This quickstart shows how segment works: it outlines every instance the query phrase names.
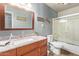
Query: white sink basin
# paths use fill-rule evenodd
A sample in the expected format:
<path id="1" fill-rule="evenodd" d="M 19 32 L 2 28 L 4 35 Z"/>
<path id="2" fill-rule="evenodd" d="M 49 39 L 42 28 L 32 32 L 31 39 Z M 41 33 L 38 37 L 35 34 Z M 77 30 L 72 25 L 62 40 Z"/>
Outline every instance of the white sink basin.
<path id="1" fill-rule="evenodd" d="M 18 39 L 13 42 L 14 46 L 15 45 L 21 44 L 27 42 L 25 43 L 31 42 L 35 39 L 30 38 L 28 39 L 23 38 L 25 39 Z"/>

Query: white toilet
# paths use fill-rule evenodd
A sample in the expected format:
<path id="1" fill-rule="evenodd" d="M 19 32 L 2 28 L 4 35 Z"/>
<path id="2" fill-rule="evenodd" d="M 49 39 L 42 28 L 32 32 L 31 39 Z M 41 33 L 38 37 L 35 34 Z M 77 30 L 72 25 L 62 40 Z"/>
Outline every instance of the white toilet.
<path id="1" fill-rule="evenodd" d="M 56 41 L 54 41 L 53 36 L 54 35 L 47 35 L 48 40 L 48 44 L 49 48 L 54 54 L 59 55 L 60 55 L 60 49 L 61 49 L 63 45 L 62 46 L 62 42 Z"/>

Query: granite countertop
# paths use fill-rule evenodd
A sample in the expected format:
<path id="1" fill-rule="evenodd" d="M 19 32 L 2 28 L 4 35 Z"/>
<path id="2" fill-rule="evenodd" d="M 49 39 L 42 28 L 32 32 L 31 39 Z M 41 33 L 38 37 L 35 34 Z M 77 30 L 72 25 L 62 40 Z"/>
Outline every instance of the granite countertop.
<path id="1" fill-rule="evenodd" d="M 13 39 L 15 40 L 12 39 L 11 43 L 5 46 L 0 46 L 0 53 L 3 52 L 13 49 L 26 45 L 36 42 L 42 40 L 46 39 L 46 37 L 40 36 L 27 36 L 29 37 L 25 37 L 20 39 Z"/>

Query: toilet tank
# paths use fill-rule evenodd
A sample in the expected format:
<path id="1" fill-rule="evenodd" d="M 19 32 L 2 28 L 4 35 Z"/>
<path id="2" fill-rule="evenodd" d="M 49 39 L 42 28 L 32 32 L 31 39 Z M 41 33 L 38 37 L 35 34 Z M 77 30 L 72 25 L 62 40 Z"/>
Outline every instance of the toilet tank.
<path id="1" fill-rule="evenodd" d="M 53 40 L 53 35 L 47 35 L 48 42 L 52 42 Z"/>

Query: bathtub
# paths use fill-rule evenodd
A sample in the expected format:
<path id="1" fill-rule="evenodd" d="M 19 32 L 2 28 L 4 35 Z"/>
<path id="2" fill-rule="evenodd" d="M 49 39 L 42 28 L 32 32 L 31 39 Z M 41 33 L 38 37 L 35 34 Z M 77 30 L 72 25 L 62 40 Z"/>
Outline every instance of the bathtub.
<path id="1" fill-rule="evenodd" d="M 67 43 L 60 41 L 55 41 L 54 43 L 53 41 L 54 47 L 52 46 L 51 48 L 52 52 L 55 46 L 57 49 L 57 45 L 58 46 L 62 47 L 59 49 L 63 49 L 67 51 L 68 51 L 77 55 L 79 55 L 79 46 L 78 45 L 74 45 L 69 43 Z"/>
<path id="2" fill-rule="evenodd" d="M 61 43 L 62 44 L 62 47 L 61 48 L 72 53 L 79 55 L 79 46 L 78 45 L 73 45 L 73 44 L 65 43 L 65 42 L 58 41 L 56 43 L 58 43 L 58 44 Z M 59 42 L 59 43 L 58 43 Z"/>
<path id="3" fill-rule="evenodd" d="M 72 53 L 79 55 L 79 46 L 73 45 L 74 44 L 63 43 L 63 45 L 62 49 L 66 50 Z"/>

